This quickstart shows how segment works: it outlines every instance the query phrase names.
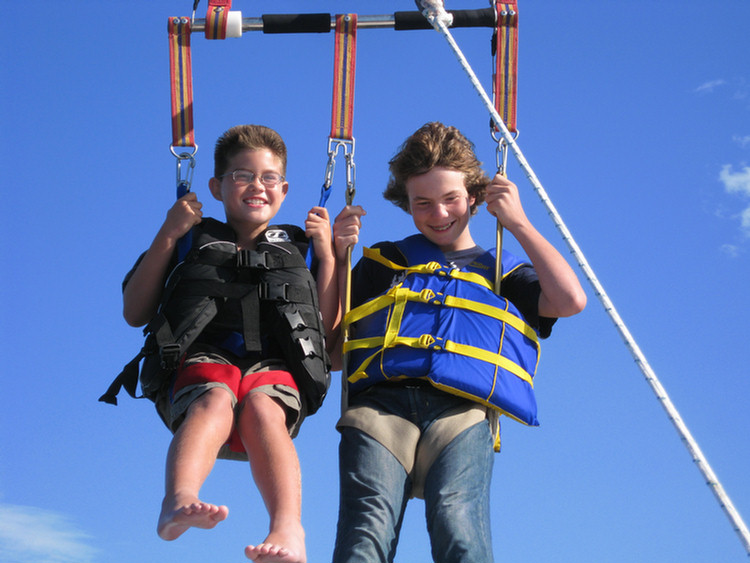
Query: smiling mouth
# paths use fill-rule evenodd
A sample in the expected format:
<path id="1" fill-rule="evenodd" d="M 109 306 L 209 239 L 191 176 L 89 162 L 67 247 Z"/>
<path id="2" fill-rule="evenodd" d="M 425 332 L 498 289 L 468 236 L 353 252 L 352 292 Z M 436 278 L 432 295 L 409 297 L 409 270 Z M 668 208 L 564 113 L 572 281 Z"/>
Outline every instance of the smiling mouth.
<path id="1" fill-rule="evenodd" d="M 266 201 L 262 199 L 258 198 L 247 198 L 249 199 L 244 199 L 243 201 L 246 205 L 253 206 L 261 206 L 266 204 Z"/>
<path id="2" fill-rule="evenodd" d="M 452 227 L 455 222 L 456 221 L 454 221 L 450 223 L 445 225 L 439 226 L 432 226 L 431 228 L 435 231 L 439 232 L 443 232 L 448 230 Z"/>

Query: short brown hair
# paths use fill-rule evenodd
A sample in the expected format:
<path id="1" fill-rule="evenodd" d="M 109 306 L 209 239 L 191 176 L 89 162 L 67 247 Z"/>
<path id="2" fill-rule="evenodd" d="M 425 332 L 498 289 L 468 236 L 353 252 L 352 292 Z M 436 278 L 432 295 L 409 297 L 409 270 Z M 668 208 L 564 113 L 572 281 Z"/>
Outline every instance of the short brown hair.
<path id="1" fill-rule="evenodd" d="M 398 152 L 389 162 L 391 177 L 383 194 L 384 198 L 390 201 L 405 211 L 409 211 L 406 183 L 409 178 L 429 172 L 433 167 L 443 167 L 464 173 L 464 183 L 469 195 L 474 197 L 475 201 L 471 208 L 472 215 L 476 212 L 477 206 L 484 201 L 486 189 L 491 180 L 481 168 L 481 162 L 477 159 L 473 145 L 457 128 L 437 122 L 430 122 L 421 127 L 406 140 Z"/>
<path id="2" fill-rule="evenodd" d="M 214 177 L 218 178 L 225 173 L 231 159 L 242 150 L 254 150 L 267 149 L 281 160 L 282 169 L 281 174 L 286 176 L 287 156 L 287 151 L 284 141 L 276 131 L 267 127 L 259 125 L 238 125 L 227 130 L 216 142 L 214 154 Z"/>

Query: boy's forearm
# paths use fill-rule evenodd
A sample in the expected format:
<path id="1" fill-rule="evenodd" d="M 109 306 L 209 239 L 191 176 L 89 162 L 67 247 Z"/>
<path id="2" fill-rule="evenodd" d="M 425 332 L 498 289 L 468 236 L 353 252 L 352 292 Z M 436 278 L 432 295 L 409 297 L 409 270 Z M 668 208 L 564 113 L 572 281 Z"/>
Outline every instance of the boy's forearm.
<path id="1" fill-rule="evenodd" d="M 514 229 L 512 233 L 521 245 L 533 265 L 538 277 L 542 292 L 539 302 L 539 312 L 541 316 L 553 318 L 572 316 L 582 311 L 586 303 L 586 296 L 574 271 L 554 246 L 541 235 L 531 223 L 527 223 Z"/>
<path id="2" fill-rule="evenodd" d="M 346 302 L 347 297 L 346 290 L 350 269 L 350 264 L 348 260 L 336 260 L 336 270 L 337 284 L 339 289 L 338 294 L 338 304 L 339 312 L 342 322 L 344 313 L 349 309 L 350 304 Z M 328 352 L 332 363 L 332 370 L 335 371 L 342 369 L 342 349 L 344 338 L 342 323 L 339 323 L 331 336 Z"/>
<path id="3" fill-rule="evenodd" d="M 177 241 L 165 233 L 164 229 L 160 229 L 146 253 L 123 290 L 123 316 L 130 326 L 141 326 L 149 322 L 157 310 L 162 291 L 163 282 L 167 273 L 167 269 L 175 248 Z"/>
<path id="4" fill-rule="evenodd" d="M 338 327 L 340 321 L 339 294 L 336 276 L 336 266 L 335 259 L 332 253 L 319 259 L 316 281 L 317 287 L 319 305 L 327 340 L 331 342 Z"/>

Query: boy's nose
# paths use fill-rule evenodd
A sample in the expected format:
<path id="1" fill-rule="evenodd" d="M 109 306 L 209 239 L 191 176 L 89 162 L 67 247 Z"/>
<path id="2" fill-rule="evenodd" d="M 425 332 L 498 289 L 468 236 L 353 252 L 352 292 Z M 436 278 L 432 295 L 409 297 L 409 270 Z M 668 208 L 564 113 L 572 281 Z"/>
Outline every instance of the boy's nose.
<path id="1" fill-rule="evenodd" d="M 433 210 L 433 214 L 437 217 L 444 217 L 448 215 L 447 207 L 442 204 L 438 204 L 434 206 Z"/>

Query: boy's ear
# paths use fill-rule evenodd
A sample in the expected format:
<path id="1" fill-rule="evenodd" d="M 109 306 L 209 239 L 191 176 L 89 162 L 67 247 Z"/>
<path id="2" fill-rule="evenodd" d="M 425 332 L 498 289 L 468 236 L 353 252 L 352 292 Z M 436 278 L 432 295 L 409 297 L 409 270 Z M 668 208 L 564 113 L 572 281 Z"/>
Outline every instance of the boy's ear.
<path id="1" fill-rule="evenodd" d="M 219 201 L 223 201 L 221 194 L 221 180 L 217 178 L 213 177 L 209 181 L 209 188 L 211 193 L 215 199 Z"/>

